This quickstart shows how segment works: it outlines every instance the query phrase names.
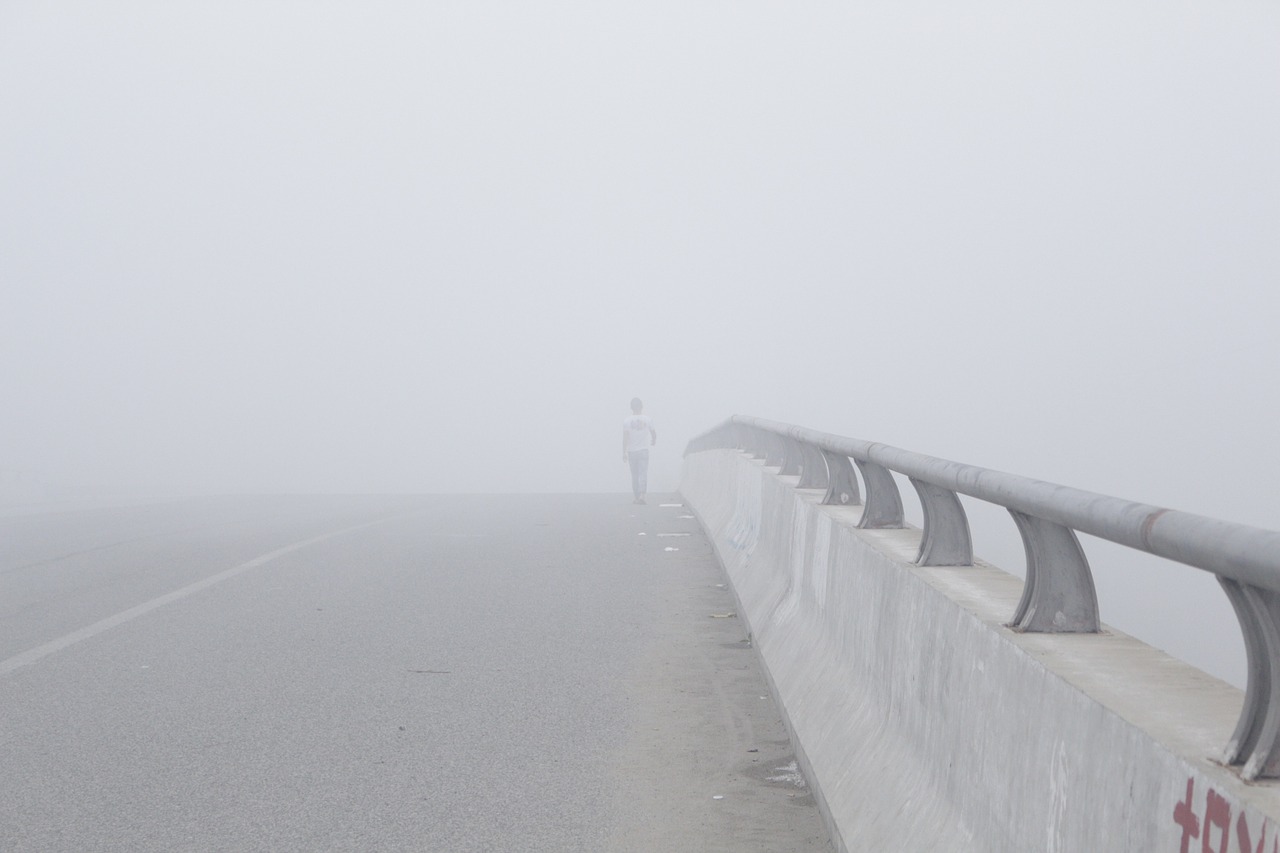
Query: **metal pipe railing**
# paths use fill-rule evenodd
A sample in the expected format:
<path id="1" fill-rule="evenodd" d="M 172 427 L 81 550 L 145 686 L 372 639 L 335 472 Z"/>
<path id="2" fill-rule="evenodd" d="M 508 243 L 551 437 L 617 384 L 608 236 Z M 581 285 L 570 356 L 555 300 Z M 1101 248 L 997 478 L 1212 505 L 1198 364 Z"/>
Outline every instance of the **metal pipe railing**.
<path id="1" fill-rule="evenodd" d="M 1126 500 L 860 440 L 753 417 L 735 416 L 690 441 L 685 454 L 734 447 L 761 458 L 784 474 L 800 474 L 799 488 L 826 488 L 823 504 L 864 504 L 859 528 L 905 527 L 900 491 L 891 473 L 907 476 L 919 496 L 924 518 L 922 539 L 916 562 L 921 565 L 972 565 L 972 547 L 968 521 L 957 495 L 961 494 L 1008 509 L 1022 537 L 1027 562 L 1023 594 L 1008 627 L 1023 632 L 1082 633 L 1099 631 L 1098 607 L 1092 574 L 1076 533 L 1084 533 L 1214 573 L 1240 621 L 1248 662 L 1246 696 L 1240 719 L 1222 758 L 1226 764 L 1241 765 L 1244 779 L 1280 778 L 1280 533 Z M 860 494 L 853 467 L 861 473 L 866 497 Z"/>

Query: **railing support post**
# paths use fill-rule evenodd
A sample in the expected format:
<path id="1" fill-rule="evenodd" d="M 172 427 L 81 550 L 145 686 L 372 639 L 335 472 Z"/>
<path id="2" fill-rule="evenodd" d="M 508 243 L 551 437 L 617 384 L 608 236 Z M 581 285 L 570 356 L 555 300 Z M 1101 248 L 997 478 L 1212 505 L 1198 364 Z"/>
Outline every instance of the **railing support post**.
<path id="1" fill-rule="evenodd" d="M 1009 627 L 1021 632 L 1066 633 L 1097 633 L 1100 625 L 1096 593 L 1088 563 L 1075 532 L 1069 528 L 1014 510 L 1009 510 L 1023 539 L 1026 556 L 1026 574 L 1022 597 Z"/>
<path id="2" fill-rule="evenodd" d="M 801 442 L 803 458 L 801 479 L 796 488 L 826 488 L 828 484 L 828 474 L 824 457 L 816 447 L 806 442 Z"/>
<path id="3" fill-rule="evenodd" d="M 782 448 L 782 459 L 779 475 L 800 476 L 802 465 L 802 449 L 799 441 L 786 436 L 777 436 Z"/>
<path id="4" fill-rule="evenodd" d="M 1229 765 L 1243 765 L 1241 776 L 1247 780 L 1280 777 L 1280 674 L 1275 670 L 1280 658 L 1280 593 L 1251 586 L 1219 576 L 1218 581 L 1225 591 L 1241 625 L 1246 650 L 1248 669 L 1245 700 L 1237 726 L 1224 752 L 1223 761 Z"/>
<path id="5" fill-rule="evenodd" d="M 825 462 L 828 473 L 827 493 L 823 501 L 823 505 L 854 505 L 861 504 L 860 490 L 849 458 L 824 449 L 820 451 Z"/>
<path id="6" fill-rule="evenodd" d="M 972 541 L 966 514 L 956 493 L 930 483 L 913 478 L 909 478 L 920 498 L 924 519 L 923 534 L 916 564 L 924 566 L 968 566 L 973 564 Z"/>
<path id="7" fill-rule="evenodd" d="M 863 515 L 857 526 L 863 529 L 895 529 L 904 527 L 903 508 L 900 493 L 889 469 L 868 460 L 854 459 L 862 475 L 867 493 Z"/>
<path id="8" fill-rule="evenodd" d="M 765 467 L 781 467 L 783 463 L 785 454 L 785 447 L 780 436 L 772 432 L 764 432 L 762 436 L 765 453 Z"/>

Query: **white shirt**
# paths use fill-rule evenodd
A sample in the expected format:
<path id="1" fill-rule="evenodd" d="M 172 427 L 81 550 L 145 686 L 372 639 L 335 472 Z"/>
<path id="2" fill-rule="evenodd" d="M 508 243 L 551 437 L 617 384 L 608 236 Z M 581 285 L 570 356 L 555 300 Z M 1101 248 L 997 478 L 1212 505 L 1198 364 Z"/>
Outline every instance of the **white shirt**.
<path id="1" fill-rule="evenodd" d="M 651 436 L 654 424 L 649 416 L 641 414 L 627 417 L 623 423 L 623 428 L 627 435 L 626 448 L 628 452 L 647 450 L 651 445 Z"/>

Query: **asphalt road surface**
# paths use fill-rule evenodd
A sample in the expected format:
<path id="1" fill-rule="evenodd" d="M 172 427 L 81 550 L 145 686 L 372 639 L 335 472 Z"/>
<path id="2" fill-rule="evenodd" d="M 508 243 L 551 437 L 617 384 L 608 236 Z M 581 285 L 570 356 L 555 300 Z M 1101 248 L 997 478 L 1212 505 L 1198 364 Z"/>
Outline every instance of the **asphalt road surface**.
<path id="1" fill-rule="evenodd" d="M 626 495 L 570 496 L 320 497 L 224 498 L 111 508 L 6 512 L 0 522 L 0 851 L 831 851 L 812 798 L 795 772 L 790 746 L 721 572 L 694 519 L 673 497 L 634 507 Z"/>

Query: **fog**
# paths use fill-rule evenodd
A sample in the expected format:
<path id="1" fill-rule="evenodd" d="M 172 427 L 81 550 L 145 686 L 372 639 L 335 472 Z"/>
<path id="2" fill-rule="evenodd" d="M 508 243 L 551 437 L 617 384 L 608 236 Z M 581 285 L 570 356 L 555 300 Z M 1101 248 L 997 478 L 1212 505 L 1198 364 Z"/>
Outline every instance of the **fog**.
<path id="1" fill-rule="evenodd" d="M 0 492 L 7 506 L 82 498 L 253 492 L 627 492 L 618 436 L 631 396 L 642 396 L 658 430 L 650 487 L 675 490 L 684 441 L 734 413 L 748 413 L 1258 526 L 1277 528 L 1277 292 L 1280 264 L 1280 8 L 1273 3 L 678 3 L 9 3 L 0 3 Z M 1239 633 L 1213 580 L 1189 568 L 1141 562 L 1091 543 L 1104 619 L 1240 683 Z M 1019 572 L 1013 524 L 979 511 L 978 553 Z"/>

